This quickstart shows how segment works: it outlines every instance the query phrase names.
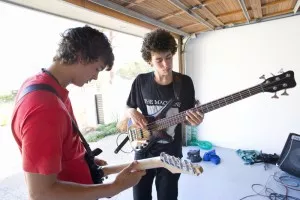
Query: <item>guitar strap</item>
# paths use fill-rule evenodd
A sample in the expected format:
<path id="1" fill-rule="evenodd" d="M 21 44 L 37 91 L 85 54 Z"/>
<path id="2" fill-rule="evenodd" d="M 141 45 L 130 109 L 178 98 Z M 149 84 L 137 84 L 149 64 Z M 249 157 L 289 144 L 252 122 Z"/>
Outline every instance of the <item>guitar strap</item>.
<path id="1" fill-rule="evenodd" d="M 182 77 L 180 76 L 183 76 L 179 73 L 175 72 L 173 72 L 173 86 L 174 94 L 176 101 L 180 101 L 180 95 L 182 84 Z"/>
<path id="2" fill-rule="evenodd" d="M 72 125 L 77 134 L 80 138 L 81 142 L 86 150 L 85 159 L 87 163 L 88 164 L 92 179 L 95 184 L 99 184 L 103 183 L 104 175 L 104 173 L 100 165 L 99 167 L 94 161 L 94 158 L 102 152 L 101 148 L 97 148 L 92 151 L 89 145 L 80 131 L 77 125 L 77 124 L 67 109 L 61 98 L 55 89 L 49 85 L 45 84 L 34 84 L 26 87 L 20 94 L 18 98 L 18 100 L 19 100 L 27 94 L 34 91 L 40 90 L 44 90 L 52 93 L 55 94 L 60 101 L 62 105 L 64 110 L 66 111 L 69 116 L 70 120 L 72 121 Z"/>

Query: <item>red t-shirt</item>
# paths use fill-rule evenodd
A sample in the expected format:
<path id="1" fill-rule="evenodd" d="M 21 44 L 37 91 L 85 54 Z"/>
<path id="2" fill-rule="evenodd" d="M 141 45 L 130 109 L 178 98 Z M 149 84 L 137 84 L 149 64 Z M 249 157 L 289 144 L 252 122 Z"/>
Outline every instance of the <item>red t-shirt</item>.
<path id="1" fill-rule="evenodd" d="M 68 90 L 60 86 L 52 77 L 45 73 L 40 73 L 30 78 L 20 88 L 19 93 L 28 85 L 41 83 L 48 84 L 54 88 L 62 99 L 61 101 L 55 94 L 50 92 L 41 90 L 31 92 L 26 95 L 17 102 L 15 108 L 12 120 L 12 132 L 22 155 L 24 171 L 28 172 L 41 174 L 45 175 L 56 174 L 59 180 L 67 181 L 85 184 L 91 184 L 93 183 L 88 166 L 84 158 L 85 152 L 84 146 L 82 145 L 79 137 L 72 126 L 72 122 L 63 105 L 64 104 L 73 118 L 74 119 L 71 103 L 68 97 Z"/>

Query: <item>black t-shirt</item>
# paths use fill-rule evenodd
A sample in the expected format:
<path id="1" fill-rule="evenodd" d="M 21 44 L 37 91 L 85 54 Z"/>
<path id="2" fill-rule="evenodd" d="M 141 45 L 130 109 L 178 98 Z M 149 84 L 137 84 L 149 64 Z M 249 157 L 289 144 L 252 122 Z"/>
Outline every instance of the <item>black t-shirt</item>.
<path id="1" fill-rule="evenodd" d="M 154 115 L 162 109 L 167 103 L 170 99 L 175 99 L 174 86 L 173 82 L 167 85 L 159 85 L 154 79 L 154 71 L 149 73 L 141 74 L 137 76 L 133 83 L 127 102 L 127 106 L 131 108 L 139 108 L 144 116 Z M 166 117 L 169 117 L 178 113 L 194 107 L 195 99 L 195 94 L 193 82 L 189 76 L 174 72 L 173 77 L 175 76 L 180 77 L 181 83 L 181 89 L 179 98 L 179 102 L 174 103 L 172 107 L 166 112 Z M 182 141 L 181 124 L 177 124 L 166 129 L 166 133 L 173 137 L 174 137 L 174 141 L 167 144 L 159 142 L 152 147 L 150 151 L 154 154 L 159 155 L 159 153 L 163 151 L 172 155 L 182 157 L 181 148 Z"/>

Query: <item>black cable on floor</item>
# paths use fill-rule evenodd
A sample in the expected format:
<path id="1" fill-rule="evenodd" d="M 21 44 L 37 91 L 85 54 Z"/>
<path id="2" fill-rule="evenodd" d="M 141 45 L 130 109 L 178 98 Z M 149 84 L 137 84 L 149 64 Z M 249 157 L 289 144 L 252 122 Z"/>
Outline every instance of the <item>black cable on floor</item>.
<path id="1" fill-rule="evenodd" d="M 265 185 L 259 184 L 252 184 L 251 188 L 255 194 L 249 195 L 242 198 L 239 200 L 244 200 L 244 199 L 252 197 L 259 196 L 267 198 L 271 200 L 300 200 L 300 198 L 295 197 L 288 195 L 289 188 L 291 190 L 300 191 L 300 179 L 297 178 L 289 175 L 277 175 L 278 172 L 276 172 L 272 175 L 270 175 Z M 285 189 L 285 194 L 281 194 L 277 193 L 273 190 L 267 186 L 271 178 L 284 187 Z M 255 189 L 256 186 L 261 186 L 262 188 L 258 193 Z"/>
<path id="2" fill-rule="evenodd" d="M 128 133 L 119 133 L 116 139 L 116 145 L 119 146 L 118 141 L 119 137 L 124 134 L 128 135 L 126 134 Z M 124 152 L 122 153 L 127 153 L 127 154 L 132 152 L 133 150 L 133 149 L 130 151 L 123 151 L 121 148 L 120 151 Z"/>

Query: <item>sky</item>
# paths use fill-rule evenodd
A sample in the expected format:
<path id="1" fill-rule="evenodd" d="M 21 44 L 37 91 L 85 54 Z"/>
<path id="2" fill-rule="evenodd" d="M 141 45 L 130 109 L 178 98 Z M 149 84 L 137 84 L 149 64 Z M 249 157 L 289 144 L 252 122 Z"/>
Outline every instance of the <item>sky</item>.
<path id="1" fill-rule="evenodd" d="M 1 59 L 0 66 L 0 94 L 6 93 L 18 89 L 24 80 L 28 77 L 40 71 L 41 68 L 46 68 L 51 65 L 53 57 L 60 39 L 60 34 L 65 30 L 69 28 L 86 25 L 84 23 L 78 22 L 35 11 L 6 3 L 0 1 L 0 22 L 1 26 L 0 37 L 0 55 Z M 113 35 L 117 36 L 113 40 L 114 51 L 116 59 L 114 68 L 121 67 L 119 64 L 141 59 L 140 50 L 142 38 L 137 37 L 113 31 Z"/>

